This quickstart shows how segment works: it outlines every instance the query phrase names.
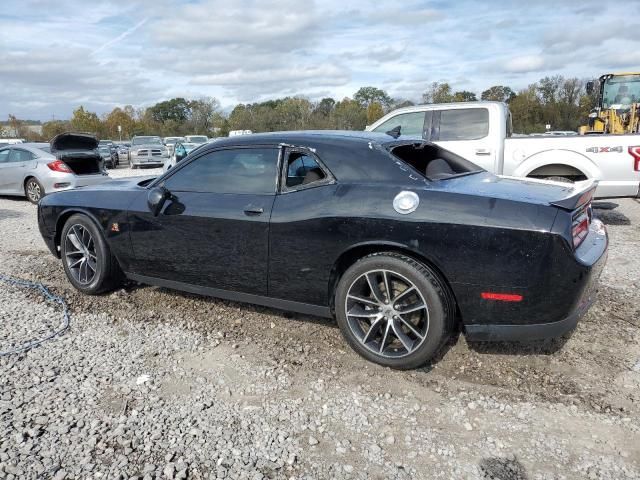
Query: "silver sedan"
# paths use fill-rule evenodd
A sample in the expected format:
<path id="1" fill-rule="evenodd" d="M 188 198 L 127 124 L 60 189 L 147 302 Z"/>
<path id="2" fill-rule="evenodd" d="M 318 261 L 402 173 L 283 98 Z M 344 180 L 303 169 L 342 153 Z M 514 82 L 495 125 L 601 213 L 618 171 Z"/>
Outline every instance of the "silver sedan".
<path id="1" fill-rule="evenodd" d="M 80 162 L 62 161 L 50 152 L 50 145 L 46 143 L 27 143 L 7 146 L 0 149 L 0 195 L 26 196 L 29 201 L 36 203 L 47 193 L 101 183 L 110 179 L 101 164 L 93 166 L 88 164 L 92 161 L 88 159 Z"/>

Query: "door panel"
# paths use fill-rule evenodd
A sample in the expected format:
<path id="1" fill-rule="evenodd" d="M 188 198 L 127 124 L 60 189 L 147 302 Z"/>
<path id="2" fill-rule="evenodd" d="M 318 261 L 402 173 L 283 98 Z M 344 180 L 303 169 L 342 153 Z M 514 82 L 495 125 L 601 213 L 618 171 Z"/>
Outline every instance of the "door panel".
<path id="1" fill-rule="evenodd" d="M 7 193 L 19 193 L 23 192 L 23 181 L 28 161 L 31 156 L 30 152 L 20 149 L 12 148 L 6 161 L 0 163 L 0 189 Z"/>
<path id="2" fill-rule="evenodd" d="M 244 195 L 186 192 L 174 193 L 175 198 L 167 202 L 161 213 L 156 218 L 149 212 L 144 194 L 130 209 L 129 216 L 134 256 L 131 269 L 133 273 L 214 288 L 233 290 L 260 295 L 267 295 L 267 273 L 269 220 L 275 195 Z"/>
<path id="3" fill-rule="evenodd" d="M 334 262 L 340 252 L 340 247 L 334 239 L 342 221 L 332 216 L 340 209 L 339 198 L 336 194 L 337 185 L 330 184 L 282 194 L 276 197 L 271 218 L 269 277 L 269 296 L 276 298 L 326 306 L 330 272 Z"/>
<path id="4" fill-rule="evenodd" d="M 275 196 L 279 149 L 272 147 L 245 148 L 235 147 L 204 152 L 174 169 L 162 185 L 172 194 L 157 217 L 149 211 L 146 195 L 139 197 L 129 211 L 133 252 L 132 273 L 212 288 L 231 290 L 258 295 L 267 295 L 269 221 Z"/>

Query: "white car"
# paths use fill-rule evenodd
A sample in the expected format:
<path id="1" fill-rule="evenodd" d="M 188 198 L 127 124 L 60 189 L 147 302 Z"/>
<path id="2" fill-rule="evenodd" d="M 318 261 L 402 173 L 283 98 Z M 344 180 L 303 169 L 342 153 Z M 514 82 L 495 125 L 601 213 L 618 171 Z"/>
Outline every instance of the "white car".
<path id="1" fill-rule="evenodd" d="M 514 136 L 512 132 L 511 112 L 505 103 L 480 101 L 443 104 L 427 104 L 399 109 L 391 112 L 370 126 L 366 130 L 419 139 L 433 142 L 475 163 L 488 171 L 500 175 L 570 182 L 598 180 L 595 198 L 637 197 L 640 193 L 640 135 L 566 135 Z"/>
<path id="2" fill-rule="evenodd" d="M 85 186 L 93 185 L 109 181 L 110 177 L 104 172 L 102 159 L 96 149 L 98 142 L 93 135 L 65 133 L 55 137 L 50 143 L 23 143 L 0 147 L 0 194 L 7 195 L 25 196 L 31 203 L 37 203 L 45 194 Z"/>

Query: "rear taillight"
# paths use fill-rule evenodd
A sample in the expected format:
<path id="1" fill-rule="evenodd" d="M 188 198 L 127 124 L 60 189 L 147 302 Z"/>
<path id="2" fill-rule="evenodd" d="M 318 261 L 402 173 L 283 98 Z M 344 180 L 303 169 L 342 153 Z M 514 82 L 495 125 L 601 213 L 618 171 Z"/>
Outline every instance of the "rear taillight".
<path id="1" fill-rule="evenodd" d="M 592 205 L 588 204 L 573 214 L 572 221 L 572 235 L 574 248 L 578 248 L 587 236 L 589 231 L 589 227 L 592 219 L 591 206 Z"/>
<path id="2" fill-rule="evenodd" d="M 60 160 L 56 160 L 47 164 L 48 168 L 53 171 L 61 172 L 66 173 L 73 173 L 73 172 L 64 162 Z"/>
<path id="3" fill-rule="evenodd" d="M 627 148 L 629 153 L 633 158 L 634 162 L 634 170 L 636 171 L 640 171 L 640 146 L 631 146 Z"/>

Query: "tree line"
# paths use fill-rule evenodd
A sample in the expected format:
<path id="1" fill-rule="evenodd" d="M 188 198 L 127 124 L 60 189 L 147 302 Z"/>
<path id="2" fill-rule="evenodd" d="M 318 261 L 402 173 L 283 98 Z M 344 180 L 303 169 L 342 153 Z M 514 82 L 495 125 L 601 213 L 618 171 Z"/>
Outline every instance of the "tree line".
<path id="1" fill-rule="evenodd" d="M 238 104 L 226 115 L 217 99 L 208 97 L 197 99 L 175 98 L 157 103 L 147 108 L 117 107 L 110 112 L 101 116 L 80 106 L 74 110 L 71 120 L 53 120 L 42 124 L 42 136 L 31 131 L 11 114 L 9 123 L 22 137 L 32 141 L 49 139 L 57 134 L 68 131 L 92 132 L 100 138 L 129 139 L 134 135 L 156 135 L 165 136 L 199 134 L 210 136 L 226 136 L 230 130 L 251 130 L 255 132 L 313 129 L 333 129 L 362 130 L 393 109 L 414 105 L 410 100 L 391 98 L 384 90 L 371 86 L 359 88 L 353 96 L 338 100 L 328 97 L 315 102 L 303 97 L 289 97 L 248 104 Z M 585 80 L 555 76 L 544 78 L 516 92 L 507 86 L 495 85 L 481 92 L 480 99 L 507 102 L 513 114 L 514 131 L 523 134 L 543 132 L 548 123 L 555 130 L 575 130 L 586 121 L 588 113 L 595 105 L 595 96 L 585 93 Z M 422 97 L 422 103 L 471 102 L 478 100 L 476 93 L 464 90 L 456 91 L 447 82 L 434 82 L 427 87 Z"/>

